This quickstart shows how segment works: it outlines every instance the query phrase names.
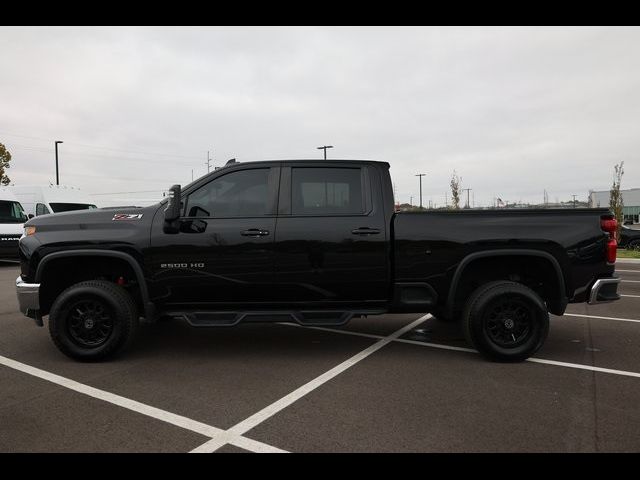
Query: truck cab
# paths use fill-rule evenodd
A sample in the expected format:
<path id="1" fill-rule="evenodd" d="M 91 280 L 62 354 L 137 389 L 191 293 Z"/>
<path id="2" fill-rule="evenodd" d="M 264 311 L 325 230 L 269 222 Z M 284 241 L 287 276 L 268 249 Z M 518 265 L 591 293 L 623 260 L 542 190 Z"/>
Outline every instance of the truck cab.
<path id="1" fill-rule="evenodd" d="M 0 188 L 0 261 L 18 262 L 18 243 L 23 231 L 23 224 L 28 220 L 27 216 L 18 200 L 8 188 Z"/>

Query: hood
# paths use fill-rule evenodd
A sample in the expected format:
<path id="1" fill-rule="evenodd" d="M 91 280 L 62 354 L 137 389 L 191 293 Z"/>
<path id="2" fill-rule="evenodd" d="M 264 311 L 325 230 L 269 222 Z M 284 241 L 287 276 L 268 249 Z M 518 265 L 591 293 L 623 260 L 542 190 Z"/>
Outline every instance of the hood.
<path id="1" fill-rule="evenodd" d="M 51 214 L 35 217 L 26 222 L 25 226 L 36 226 L 36 231 L 34 237 L 43 245 L 69 246 L 90 244 L 95 246 L 105 244 L 113 245 L 120 244 L 144 244 L 148 241 L 153 218 L 160 207 L 159 203 L 151 206 L 140 208 L 134 207 L 82 210 Z"/>

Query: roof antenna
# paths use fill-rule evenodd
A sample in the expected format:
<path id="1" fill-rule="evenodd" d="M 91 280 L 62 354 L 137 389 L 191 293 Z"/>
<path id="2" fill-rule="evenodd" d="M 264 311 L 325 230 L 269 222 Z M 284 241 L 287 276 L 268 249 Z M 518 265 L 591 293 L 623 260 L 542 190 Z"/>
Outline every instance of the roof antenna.
<path id="1" fill-rule="evenodd" d="M 232 164 L 237 163 L 236 160 L 236 158 L 231 158 L 233 159 L 228 160 L 225 165 L 229 165 Z"/>

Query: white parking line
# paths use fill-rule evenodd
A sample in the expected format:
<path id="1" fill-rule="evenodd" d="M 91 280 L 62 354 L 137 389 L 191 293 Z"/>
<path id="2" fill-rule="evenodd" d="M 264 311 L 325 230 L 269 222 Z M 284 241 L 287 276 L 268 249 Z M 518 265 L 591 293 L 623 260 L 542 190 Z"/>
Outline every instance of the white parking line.
<path id="1" fill-rule="evenodd" d="M 632 295 L 624 294 L 620 294 L 621 297 L 625 297 L 640 298 L 640 295 Z"/>
<path id="2" fill-rule="evenodd" d="M 640 373 L 635 372 L 611 369 L 581 364 L 577 364 L 533 357 L 532 357 L 525 360 L 528 362 L 552 365 L 584 370 L 599 372 L 632 377 L 640 378 Z M 406 343 L 425 347 L 470 353 L 478 353 L 477 350 L 443 344 L 430 343 L 406 339 L 397 338 L 392 342 Z M 344 331 L 335 329 L 324 329 L 336 333 L 344 333 Z M 349 334 L 357 336 L 357 332 L 350 331 Z M 598 318 L 610 318 L 608 317 L 595 317 Z M 361 334 L 364 336 L 368 336 L 368 334 Z"/>
<path id="3" fill-rule="evenodd" d="M 640 283 L 640 280 L 621 280 L 621 283 Z"/>
<path id="4" fill-rule="evenodd" d="M 282 398 L 269 405 L 258 412 L 230 428 L 227 432 L 240 436 L 257 426 L 290 405 L 364 359 L 432 316 L 428 314 L 405 326 L 388 336 L 379 339 L 379 341 L 304 385 Z M 212 439 L 195 449 L 190 453 L 211 453 L 223 446 L 227 442 L 222 434 L 217 438 Z M 341 333 L 352 335 L 354 332 L 337 330 Z M 365 334 L 361 336 L 369 336 Z"/>
<path id="5" fill-rule="evenodd" d="M 254 452 L 275 451 L 284 451 L 269 445 L 246 438 L 183 416 L 179 415 L 108 392 L 78 382 L 14 360 L 0 355 L 0 364 L 5 366 L 80 393 L 112 404 L 173 425 L 209 437 L 217 437 L 221 435 L 225 436 L 226 442 Z"/>
<path id="6" fill-rule="evenodd" d="M 615 272 L 625 272 L 636 273 L 640 273 L 640 270 L 636 270 L 622 269 L 615 269 Z"/>
<path id="7" fill-rule="evenodd" d="M 585 318 L 602 319 L 606 320 L 619 321 L 636 323 L 640 323 L 640 320 L 634 319 L 620 318 L 616 317 L 598 316 L 593 315 L 581 314 L 567 313 L 565 312 L 563 316 L 581 317 Z"/>

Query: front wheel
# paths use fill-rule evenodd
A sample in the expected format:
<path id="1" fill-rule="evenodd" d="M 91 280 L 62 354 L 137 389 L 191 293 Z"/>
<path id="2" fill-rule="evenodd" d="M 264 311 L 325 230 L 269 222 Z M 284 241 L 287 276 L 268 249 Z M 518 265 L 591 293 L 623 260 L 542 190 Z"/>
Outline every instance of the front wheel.
<path id="1" fill-rule="evenodd" d="M 61 352 L 74 359 L 86 361 L 94 361 L 104 359 L 125 348 L 133 339 L 138 326 L 138 317 L 136 305 L 128 292 L 121 287 L 110 282 L 94 280 L 77 283 L 63 291 L 54 302 L 49 313 L 49 329 L 52 340 Z"/>
<path id="2" fill-rule="evenodd" d="M 549 331 L 549 315 L 544 302 L 537 293 L 520 283 L 505 281 L 497 281 L 484 284 L 471 294 L 466 304 L 462 318 L 465 337 L 483 356 L 496 361 L 516 362 L 525 360 L 532 355 L 543 345 Z"/>

